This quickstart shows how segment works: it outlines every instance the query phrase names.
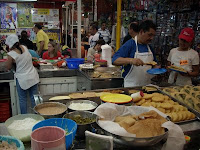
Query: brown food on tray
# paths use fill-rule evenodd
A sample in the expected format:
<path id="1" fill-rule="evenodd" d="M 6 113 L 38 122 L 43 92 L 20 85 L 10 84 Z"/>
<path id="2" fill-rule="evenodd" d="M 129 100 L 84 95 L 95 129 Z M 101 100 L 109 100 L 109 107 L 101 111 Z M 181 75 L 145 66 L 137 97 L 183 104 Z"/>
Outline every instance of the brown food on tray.
<path id="1" fill-rule="evenodd" d="M 152 110 L 152 111 L 147 112 L 143 113 L 138 116 L 134 115 L 123 116 L 119 116 L 115 118 L 115 122 L 116 122 L 128 132 L 134 134 L 136 134 L 136 137 L 144 138 L 145 137 L 151 137 L 161 135 L 165 132 L 163 127 L 161 127 L 162 124 L 167 121 L 166 119 L 161 116 L 156 112 Z"/>
<path id="2" fill-rule="evenodd" d="M 200 112 L 200 86 L 196 86 L 186 85 L 183 87 L 174 87 L 164 88 L 163 91 L 164 92 L 170 95 L 183 103 L 184 103 L 191 108 L 196 110 L 196 111 Z"/>
<path id="3" fill-rule="evenodd" d="M 99 97 L 103 95 L 110 94 L 112 93 L 109 92 L 100 92 L 96 93 L 96 96 Z"/>
<path id="4" fill-rule="evenodd" d="M 87 97 L 96 97 L 96 93 L 94 92 L 83 92 L 83 95 Z"/>
<path id="5" fill-rule="evenodd" d="M 115 89 L 117 90 L 103 90 L 103 92 L 105 92 L 116 93 L 120 94 L 124 93 L 124 91 L 119 89 Z"/>
<path id="6" fill-rule="evenodd" d="M 68 95 L 70 96 L 69 97 L 73 99 L 87 98 L 84 94 L 80 93 L 72 93 Z"/>
<path id="7" fill-rule="evenodd" d="M 144 106 L 148 107 L 151 106 L 156 108 L 160 111 L 171 117 L 171 119 L 173 122 L 177 122 L 194 119 L 195 117 L 195 115 L 187 110 L 187 108 L 181 105 L 180 105 L 172 100 L 167 96 L 160 93 L 156 93 L 150 94 L 144 93 L 144 97 L 142 97 L 142 99 L 135 103 L 136 105 L 140 106 Z M 183 96 L 185 95 L 181 94 L 182 97 L 185 97 Z"/>
<path id="8" fill-rule="evenodd" d="M 139 90 L 131 89 L 129 90 L 129 94 L 131 94 L 139 92 Z"/>

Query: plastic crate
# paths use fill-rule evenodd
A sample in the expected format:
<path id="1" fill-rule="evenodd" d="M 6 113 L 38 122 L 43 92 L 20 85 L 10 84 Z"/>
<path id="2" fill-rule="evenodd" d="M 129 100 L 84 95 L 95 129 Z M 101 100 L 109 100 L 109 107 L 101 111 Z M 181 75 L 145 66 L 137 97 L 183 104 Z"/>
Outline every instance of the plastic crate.
<path id="1" fill-rule="evenodd" d="M 79 68 L 79 64 L 83 64 L 84 63 L 84 59 L 82 58 L 69 58 L 71 59 L 66 59 L 67 65 L 69 69 L 78 69 Z"/>

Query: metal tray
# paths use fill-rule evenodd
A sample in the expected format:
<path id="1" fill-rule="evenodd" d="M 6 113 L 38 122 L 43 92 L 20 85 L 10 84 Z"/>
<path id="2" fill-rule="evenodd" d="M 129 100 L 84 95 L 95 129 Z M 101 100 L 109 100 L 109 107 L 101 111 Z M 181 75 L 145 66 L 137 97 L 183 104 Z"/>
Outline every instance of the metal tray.
<path id="1" fill-rule="evenodd" d="M 188 108 L 188 110 L 195 114 L 198 120 L 200 120 L 200 112 L 199 112 L 194 109 L 190 107 L 184 103 L 175 98 L 168 94 L 164 92 L 163 92 L 162 88 L 157 91 L 159 91 L 163 94 L 164 94 L 170 97 L 173 101 L 177 102 L 183 106 L 186 106 L 184 107 Z"/>
<path id="2" fill-rule="evenodd" d="M 195 114 L 196 118 L 190 120 L 186 120 L 177 122 L 173 122 L 177 124 L 182 124 L 194 121 L 198 119 L 199 121 L 200 119 L 200 114 L 195 110 L 191 108 L 185 104 L 179 101 L 170 95 L 169 95 L 161 90 L 162 89 L 165 87 L 161 87 L 163 88 L 158 88 L 158 89 L 157 91 L 149 92 L 150 93 L 153 93 L 157 92 L 162 94 L 165 95 L 169 96 L 173 101 L 177 102 L 181 105 L 185 107 L 190 111 Z M 137 86 L 139 87 L 127 88 L 123 89 L 123 88 L 121 89 L 125 91 L 126 94 L 128 89 L 129 90 L 131 89 L 144 91 L 146 93 L 149 93 L 147 92 L 143 90 L 141 86 Z"/>

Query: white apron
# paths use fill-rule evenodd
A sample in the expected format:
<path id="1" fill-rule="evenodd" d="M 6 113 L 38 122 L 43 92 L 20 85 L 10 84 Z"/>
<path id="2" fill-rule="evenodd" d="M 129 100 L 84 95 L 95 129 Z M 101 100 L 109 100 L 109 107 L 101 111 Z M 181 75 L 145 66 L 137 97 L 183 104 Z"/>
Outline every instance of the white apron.
<path id="1" fill-rule="evenodd" d="M 151 78 L 154 76 L 149 74 L 146 71 L 149 69 L 151 69 L 151 67 L 150 65 L 138 66 L 132 65 L 130 70 L 126 76 L 125 75 L 124 83 L 124 87 L 142 86 L 152 83 L 151 82 Z M 136 48 L 136 50 L 134 58 L 138 58 L 142 60 L 145 63 L 153 61 L 154 58 L 149 46 L 147 44 L 148 49 L 148 52 L 141 53 L 140 54 L 138 50 L 137 39 L 137 35 L 135 38 Z"/>
<path id="2" fill-rule="evenodd" d="M 189 50 L 187 51 L 185 51 L 185 55 L 183 56 L 177 52 L 176 53 L 172 55 L 171 60 L 171 64 L 176 65 L 174 66 L 180 67 L 186 70 L 187 71 L 192 71 L 192 62 L 190 62 L 189 57 Z M 183 85 L 192 85 L 192 83 L 191 78 L 187 76 L 183 76 L 180 74 L 174 71 L 173 70 L 170 74 L 168 81 L 168 83 L 172 83 L 171 84 L 175 83 L 175 84 L 180 86 Z M 180 65 L 181 63 L 179 62 L 183 61 L 183 60 L 188 62 L 187 64 L 181 65 Z"/>

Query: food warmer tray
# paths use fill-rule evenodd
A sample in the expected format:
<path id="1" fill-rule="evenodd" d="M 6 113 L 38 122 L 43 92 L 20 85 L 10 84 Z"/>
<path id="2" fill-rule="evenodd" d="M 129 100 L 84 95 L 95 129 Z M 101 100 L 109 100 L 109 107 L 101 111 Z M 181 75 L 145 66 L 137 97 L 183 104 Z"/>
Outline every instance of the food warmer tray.
<path id="1" fill-rule="evenodd" d="M 188 108 L 188 110 L 195 114 L 198 120 L 200 120 L 200 113 L 194 109 L 190 107 L 184 103 L 175 98 L 168 94 L 162 91 L 164 90 L 162 90 L 163 88 L 160 89 L 158 89 L 159 92 L 168 96 L 174 101 L 177 102 L 183 106 L 186 106 L 184 107 Z"/>

